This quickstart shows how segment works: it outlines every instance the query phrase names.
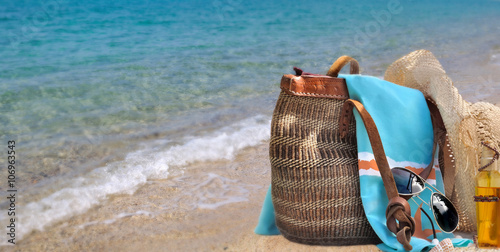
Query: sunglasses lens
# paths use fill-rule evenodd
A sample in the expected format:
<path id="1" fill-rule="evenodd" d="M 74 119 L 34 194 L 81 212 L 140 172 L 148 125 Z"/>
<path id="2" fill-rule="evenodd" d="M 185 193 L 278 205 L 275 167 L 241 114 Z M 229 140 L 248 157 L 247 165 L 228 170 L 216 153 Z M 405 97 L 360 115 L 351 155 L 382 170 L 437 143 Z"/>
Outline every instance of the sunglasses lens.
<path id="1" fill-rule="evenodd" d="M 391 169 L 397 188 L 399 194 L 404 195 L 411 195 L 421 193 L 424 189 L 424 181 L 418 176 L 410 171 L 403 168 L 396 167 Z"/>
<path id="2" fill-rule="evenodd" d="M 431 202 L 433 210 L 434 215 L 437 222 L 441 229 L 446 232 L 450 232 L 454 231 L 457 227 L 459 218 L 458 219 L 458 214 L 454 206 L 444 195 L 437 193 L 433 193 L 431 197 Z"/>

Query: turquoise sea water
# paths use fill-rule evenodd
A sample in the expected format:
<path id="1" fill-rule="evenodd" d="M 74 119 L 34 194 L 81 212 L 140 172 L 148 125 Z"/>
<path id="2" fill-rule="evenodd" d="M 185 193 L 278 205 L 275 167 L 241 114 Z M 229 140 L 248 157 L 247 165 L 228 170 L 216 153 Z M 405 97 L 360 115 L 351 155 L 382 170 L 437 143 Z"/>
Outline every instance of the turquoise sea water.
<path id="1" fill-rule="evenodd" d="M 500 1 L 399 1 L 395 0 L 361 1 L 256 1 L 224 0 L 202 1 L 121 0 L 109 2 L 93 0 L 86 1 L 66 0 L 3 0 L 0 9 L 0 134 L 4 145 L 11 139 L 17 142 L 17 172 L 20 192 L 25 195 L 25 206 L 20 214 L 33 217 L 24 219 L 25 233 L 80 212 L 104 201 L 109 194 L 132 191 L 152 177 L 168 178 L 169 170 L 193 162 L 232 158 L 239 149 L 260 143 L 268 138 L 269 121 L 279 90 L 278 83 L 282 74 L 291 73 L 292 66 L 298 66 L 309 72 L 324 73 L 336 57 L 347 54 L 359 60 L 364 74 L 381 76 L 389 64 L 406 53 L 423 48 L 431 50 L 456 76 L 470 62 L 494 65 L 499 63 Z M 6 183 L 2 182 L 0 206 L 5 206 Z M 90 190 L 95 197 L 85 198 Z M 57 204 L 67 207 L 54 210 Z M 6 177 L 6 170 L 2 167 L 2 176 Z"/>

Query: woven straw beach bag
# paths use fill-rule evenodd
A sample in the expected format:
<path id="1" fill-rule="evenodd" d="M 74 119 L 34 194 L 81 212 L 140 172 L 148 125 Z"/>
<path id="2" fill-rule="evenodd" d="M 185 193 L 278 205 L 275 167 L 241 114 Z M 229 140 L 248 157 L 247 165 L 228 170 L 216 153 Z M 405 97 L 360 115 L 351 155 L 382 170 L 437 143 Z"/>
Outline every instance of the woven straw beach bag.
<path id="1" fill-rule="evenodd" d="M 345 80 L 337 77 L 341 68 L 350 62 L 350 74 L 359 74 L 359 64 L 351 57 L 343 56 L 336 61 L 325 76 L 303 74 L 298 70 L 296 75 L 284 75 L 281 81 L 281 90 L 273 115 L 271 128 L 270 155 L 272 170 L 272 197 L 276 215 L 276 225 L 284 236 L 291 241 L 309 244 L 334 245 L 372 244 L 381 243 L 365 216 L 360 196 L 360 192 L 355 123 L 353 116 L 346 137 L 340 138 L 339 123 L 343 105 L 348 96 Z"/>

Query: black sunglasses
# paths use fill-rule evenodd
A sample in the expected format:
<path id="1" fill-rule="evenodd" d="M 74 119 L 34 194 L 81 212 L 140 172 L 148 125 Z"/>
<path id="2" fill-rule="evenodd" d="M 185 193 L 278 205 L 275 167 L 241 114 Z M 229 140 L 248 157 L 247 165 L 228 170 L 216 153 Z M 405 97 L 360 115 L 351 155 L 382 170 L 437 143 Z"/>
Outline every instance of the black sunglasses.
<path id="1" fill-rule="evenodd" d="M 411 199 L 416 202 L 413 196 L 416 196 L 431 208 L 436 222 L 441 230 L 446 233 L 450 233 L 456 230 L 458 226 L 459 220 L 458 214 L 456 209 L 450 200 L 447 198 L 438 190 L 435 187 L 428 183 L 421 177 L 412 171 L 408 169 L 400 167 L 395 167 L 391 169 L 399 195 L 407 199 Z M 430 204 L 423 200 L 418 195 L 426 189 L 426 184 L 433 188 L 436 191 L 431 194 Z M 434 225 L 428 214 L 421 208 L 422 212 L 429 218 L 433 229 L 434 239 L 436 236 Z"/>

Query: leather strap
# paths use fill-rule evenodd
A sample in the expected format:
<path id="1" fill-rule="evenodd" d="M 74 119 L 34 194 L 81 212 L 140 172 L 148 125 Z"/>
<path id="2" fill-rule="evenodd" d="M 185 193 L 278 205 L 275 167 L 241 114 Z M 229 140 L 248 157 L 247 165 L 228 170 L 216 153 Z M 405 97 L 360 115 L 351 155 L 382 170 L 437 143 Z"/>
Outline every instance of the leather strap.
<path id="1" fill-rule="evenodd" d="M 431 172 L 434 165 L 434 160 L 435 154 L 437 147 L 438 141 L 438 137 L 436 137 L 436 129 L 434 126 L 434 136 L 435 134 L 434 140 L 432 154 L 432 156 L 430 164 L 418 175 L 422 177 L 422 178 L 427 179 Z M 348 132 L 349 122 L 351 121 L 352 113 L 350 112 L 346 112 L 341 118 L 342 122 L 340 125 L 341 138 L 346 136 Z M 434 123 L 434 118 L 433 121 Z M 444 123 L 443 126 L 444 128 Z"/>
<path id="2" fill-rule="evenodd" d="M 281 80 L 281 89 L 290 95 L 329 98 L 344 100 L 349 98 L 346 84 L 345 79 L 326 76 L 305 75 L 299 76 L 289 74 L 283 76 Z"/>
<path id="3" fill-rule="evenodd" d="M 327 76 L 336 77 L 337 77 L 340 71 L 346 64 L 350 63 L 350 74 L 359 74 L 359 63 L 353 58 L 345 55 L 340 57 L 334 62 L 330 68 L 327 73 Z"/>
<path id="4" fill-rule="evenodd" d="M 438 108 L 432 101 L 428 100 L 427 102 L 431 115 L 434 131 L 434 137 L 436 143 L 440 145 L 440 150 L 439 154 L 442 158 L 444 167 L 440 167 L 442 173 L 445 190 L 445 195 L 451 198 L 454 191 L 455 182 L 455 174 L 456 170 L 454 156 L 449 140 L 447 136 L 447 132 L 442 118 Z"/>
<path id="5" fill-rule="evenodd" d="M 305 73 L 300 69 L 294 68 L 298 75 L 283 75 L 281 82 L 281 89 L 290 95 L 329 98 L 344 100 L 349 98 L 348 90 L 344 79 L 340 78 L 337 78 L 339 72 L 346 64 L 350 63 L 350 74 L 359 74 L 359 65 L 356 60 L 348 56 L 341 56 L 333 63 L 326 75 L 314 75 Z"/>
<path id="6" fill-rule="evenodd" d="M 422 178 L 426 180 L 432 171 L 433 165 L 434 167 L 436 148 L 437 150 L 437 140 L 435 136 L 434 138 L 433 147 L 431 161 L 429 165 L 422 171 L 419 174 Z"/>
<path id="7" fill-rule="evenodd" d="M 386 224 L 389 230 L 395 234 L 396 234 L 397 240 L 403 245 L 406 250 L 410 250 L 413 248 L 409 243 L 411 238 L 415 231 L 415 222 L 413 217 L 411 217 L 411 212 L 409 204 L 406 200 L 400 197 L 397 197 L 390 199 L 386 212 Z M 406 221 L 399 221 L 402 219 L 408 220 Z M 395 221 L 397 220 L 400 222 Z"/>
<path id="8" fill-rule="evenodd" d="M 352 115 L 353 107 L 357 109 L 364 123 L 375 158 L 376 163 L 380 172 L 387 195 L 389 199 L 389 204 L 387 208 L 386 215 L 387 220 L 386 224 L 390 231 L 396 234 L 397 240 L 403 245 L 406 250 L 411 250 L 410 240 L 415 231 L 415 222 L 412 216 L 410 207 L 407 201 L 399 196 L 393 176 L 387 160 L 380 136 L 378 130 L 372 117 L 360 102 L 350 99 L 348 99 L 344 104 L 342 115 L 340 119 L 341 136 L 345 136 L 346 132 L 344 131 L 349 123 L 349 119 Z"/>

